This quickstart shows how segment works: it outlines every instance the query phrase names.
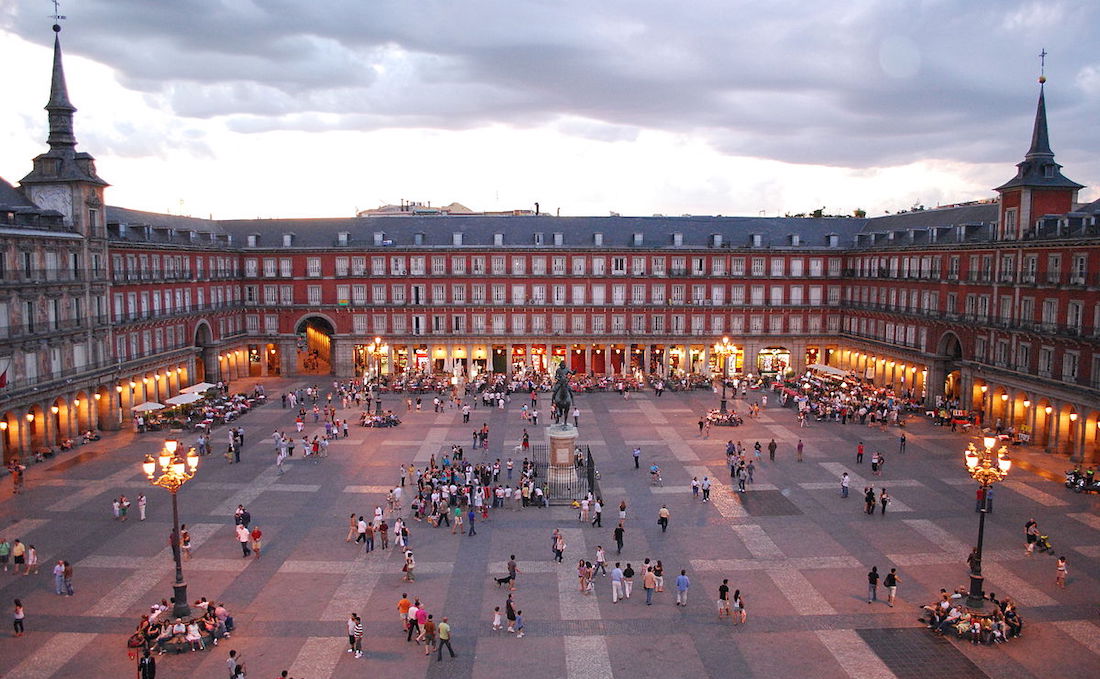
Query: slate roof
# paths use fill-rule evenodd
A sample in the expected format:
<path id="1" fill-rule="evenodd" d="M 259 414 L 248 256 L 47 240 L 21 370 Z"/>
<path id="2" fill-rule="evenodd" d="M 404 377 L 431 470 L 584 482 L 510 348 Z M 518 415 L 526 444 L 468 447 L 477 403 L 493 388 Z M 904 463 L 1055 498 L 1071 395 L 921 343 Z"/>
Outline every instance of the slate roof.
<path id="1" fill-rule="evenodd" d="M 29 208 L 34 208 L 32 202 L 27 198 L 23 194 L 4 179 L 0 177 L 0 209 L 6 209 L 14 211 L 22 211 Z"/>

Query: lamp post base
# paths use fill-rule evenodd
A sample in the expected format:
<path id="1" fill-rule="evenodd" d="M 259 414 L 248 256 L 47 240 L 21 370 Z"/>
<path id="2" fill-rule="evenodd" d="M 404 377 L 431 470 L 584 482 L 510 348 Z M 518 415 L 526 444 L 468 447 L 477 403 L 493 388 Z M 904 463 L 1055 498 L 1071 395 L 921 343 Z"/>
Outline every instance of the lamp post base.
<path id="1" fill-rule="evenodd" d="M 727 399 L 723 398 L 720 402 L 720 412 L 723 414 L 727 413 Z"/>
<path id="2" fill-rule="evenodd" d="M 966 600 L 966 607 L 972 614 L 981 615 L 987 610 L 987 601 L 984 597 L 983 582 L 984 584 L 984 576 L 978 574 L 970 573 L 970 586 L 969 593 Z"/>
<path id="3" fill-rule="evenodd" d="M 178 582 L 173 585 L 173 592 L 174 603 L 172 617 L 184 619 L 190 617 L 190 610 L 187 593 L 187 584 L 184 582 Z"/>
<path id="4" fill-rule="evenodd" d="M 375 415 L 378 416 L 382 416 L 382 406 L 379 398 L 375 403 Z"/>

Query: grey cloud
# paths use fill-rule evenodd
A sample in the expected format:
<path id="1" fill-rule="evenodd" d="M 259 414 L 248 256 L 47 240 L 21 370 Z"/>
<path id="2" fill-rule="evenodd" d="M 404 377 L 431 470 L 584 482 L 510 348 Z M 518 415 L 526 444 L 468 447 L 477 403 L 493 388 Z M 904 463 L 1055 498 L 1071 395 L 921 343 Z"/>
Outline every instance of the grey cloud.
<path id="1" fill-rule="evenodd" d="M 1092 50 L 1100 19 L 1100 5 L 1090 1 L 964 0 L 858 3 L 836 0 L 811 3 L 698 0 L 682 4 L 653 0 L 587 1 L 491 0 L 337 0 L 330 2 L 183 0 L 88 0 L 73 9 L 64 36 L 66 49 L 114 66 L 126 86 L 155 95 L 178 115 L 199 118 L 224 117 L 231 130 L 431 128 L 460 129 L 498 123 L 523 127 L 553 122 L 565 133 L 617 142 L 645 129 L 703 134 L 721 151 L 794 162 L 868 168 L 931 157 L 976 162 L 1016 160 L 1025 150 L 1036 93 L 1037 51 L 1045 46 L 1051 51 L 1048 96 L 1056 152 L 1081 149 L 1091 178 L 1100 179 L 1095 108 L 1100 95 L 1100 70 Z M 51 38 L 40 16 L 22 7 L 0 14 L 0 25 L 40 44 Z"/>

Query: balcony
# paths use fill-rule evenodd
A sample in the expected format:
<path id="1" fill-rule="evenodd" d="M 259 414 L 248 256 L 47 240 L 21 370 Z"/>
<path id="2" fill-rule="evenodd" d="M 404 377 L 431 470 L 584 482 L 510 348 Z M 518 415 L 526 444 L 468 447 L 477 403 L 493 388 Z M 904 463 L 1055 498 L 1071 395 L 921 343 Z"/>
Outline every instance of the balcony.
<path id="1" fill-rule="evenodd" d="M 81 283 L 86 281 L 103 280 L 106 272 L 102 269 L 76 269 L 50 268 L 37 268 L 28 270 L 13 270 L 0 277 L 0 286 L 16 286 L 62 284 Z"/>

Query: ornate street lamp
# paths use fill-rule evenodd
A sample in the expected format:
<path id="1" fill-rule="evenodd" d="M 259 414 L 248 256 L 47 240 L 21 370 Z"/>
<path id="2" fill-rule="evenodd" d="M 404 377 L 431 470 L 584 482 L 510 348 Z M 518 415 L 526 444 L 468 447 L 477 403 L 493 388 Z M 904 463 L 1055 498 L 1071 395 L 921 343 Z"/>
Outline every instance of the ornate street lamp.
<path id="1" fill-rule="evenodd" d="M 194 476 L 200 459 L 194 447 L 190 448 L 185 459 L 175 454 L 180 442 L 170 439 L 165 441 L 164 448 L 155 461 L 151 455 L 146 455 L 142 465 L 143 471 L 152 484 L 168 490 L 172 498 L 173 528 L 172 547 L 175 565 L 174 600 L 173 617 L 184 618 L 190 615 L 187 593 L 187 586 L 183 578 L 181 558 L 180 529 L 177 500 L 177 493 L 180 487 Z M 160 476 L 155 475 L 158 463 L 161 470 Z"/>
<path id="2" fill-rule="evenodd" d="M 970 589 L 967 600 L 967 606 L 973 611 L 981 612 L 985 602 L 983 589 L 982 560 L 985 521 L 987 512 L 985 499 L 991 486 L 1007 477 L 1011 467 L 1011 461 L 1006 447 L 1002 446 L 995 452 L 993 451 L 999 440 L 991 435 L 983 438 L 984 451 L 979 451 L 971 441 L 964 454 L 966 467 L 973 479 L 978 482 L 983 492 L 983 501 L 980 511 L 978 538 L 976 556 L 971 566 Z"/>
<path id="3" fill-rule="evenodd" d="M 388 345 L 384 344 L 381 338 L 376 336 L 371 344 L 366 347 L 367 352 L 373 359 L 372 364 L 374 368 L 377 389 L 375 405 L 375 413 L 378 417 L 382 415 L 382 408 L 380 400 L 381 392 L 381 370 L 382 366 L 381 361 L 383 355 L 388 352 Z"/>
<path id="4" fill-rule="evenodd" d="M 721 357 L 721 366 L 722 394 L 720 406 L 720 412 L 724 415 L 727 411 L 726 381 L 728 369 L 728 358 L 736 352 L 736 346 L 731 344 L 728 337 L 723 337 L 722 342 L 714 344 L 713 351 Z"/>

